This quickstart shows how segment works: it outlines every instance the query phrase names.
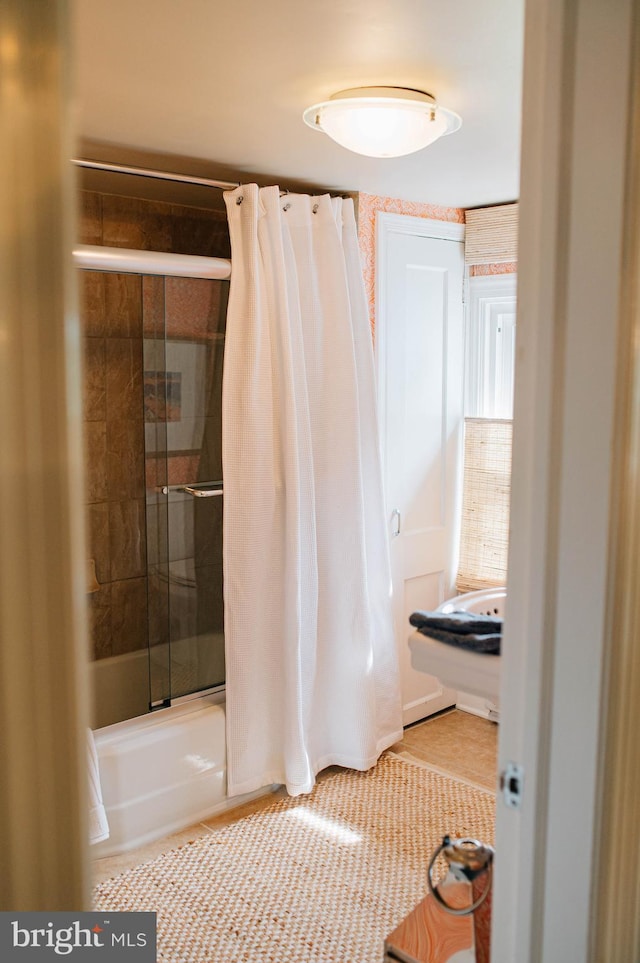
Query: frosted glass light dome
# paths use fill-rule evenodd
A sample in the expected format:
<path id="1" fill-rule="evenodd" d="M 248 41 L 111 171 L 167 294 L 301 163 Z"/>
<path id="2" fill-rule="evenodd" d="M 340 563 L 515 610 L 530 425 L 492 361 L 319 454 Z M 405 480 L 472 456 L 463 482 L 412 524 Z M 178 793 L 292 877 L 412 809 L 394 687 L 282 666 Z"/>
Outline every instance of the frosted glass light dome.
<path id="1" fill-rule="evenodd" d="M 396 87 L 367 87 L 344 90 L 332 96 L 329 100 L 309 107 L 303 114 L 304 122 L 312 128 L 326 133 L 341 146 L 360 154 L 379 158 L 400 156 L 421 150 L 442 136 L 458 130 L 462 122 L 459 115 L 438 105 L 433 97 L 426 92 Z"/>

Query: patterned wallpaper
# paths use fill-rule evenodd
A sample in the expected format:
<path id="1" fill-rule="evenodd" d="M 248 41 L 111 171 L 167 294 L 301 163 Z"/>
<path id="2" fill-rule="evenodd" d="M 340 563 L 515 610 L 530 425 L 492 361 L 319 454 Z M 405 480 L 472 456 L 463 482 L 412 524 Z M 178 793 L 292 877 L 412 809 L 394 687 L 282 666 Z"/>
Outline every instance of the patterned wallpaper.
<path id="1" fill-rule="evenodd" d="M 427 203 L 415 202 L 363 193 L 358 193 L 358 234 L 365 285 L 369 308 L 369 313 L 372 335 L 375 340 L 375 302 L 376 222 L 376 215 L 379 211 L 465 224 L 465 210 L 461 208 L 445 207 Z M 471 265 L 469 271 L 470 276 L 493 276 L 517 272 L 517 261 L 508 261 L 485 264 Z"/>
<path id="2" fill-rule="evenodd" d="M 502 262 L 474 265 L 470 265 L 470 276 L 491 276 L 514 273 L 517 272 L 517 261 Z"/>
<path id="3" fill-rule="evenodd" d="M 375 291 L 376 215 L 378 211 L 464 224 L 465 220 L 465 209 L 440 206 L 426 203 L 415 202 L 363 193 L 358 193 L 358 233 L 372 334 L 375 338 Z"/>

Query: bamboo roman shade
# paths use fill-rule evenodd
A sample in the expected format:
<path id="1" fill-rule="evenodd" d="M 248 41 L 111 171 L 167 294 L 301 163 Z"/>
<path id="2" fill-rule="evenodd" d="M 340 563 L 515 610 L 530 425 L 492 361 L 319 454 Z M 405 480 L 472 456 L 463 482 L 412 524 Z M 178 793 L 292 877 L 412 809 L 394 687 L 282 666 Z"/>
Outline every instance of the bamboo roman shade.
<path id="1" fill-rule="evenodd" d="M 459 592 L 465 592 L 506 584 L 509 528 L 512 438 L 512 421 L 467 417 L 465 424 L 463 498 L 459 570 L 456 583 Z"/>
<path id="2" fill-rule="evenodd" d="M 465 263 L 473 265 L 517 260 L 518 204 L 514 203 L 486 208 L 466 210 L 465 215 Z"/>

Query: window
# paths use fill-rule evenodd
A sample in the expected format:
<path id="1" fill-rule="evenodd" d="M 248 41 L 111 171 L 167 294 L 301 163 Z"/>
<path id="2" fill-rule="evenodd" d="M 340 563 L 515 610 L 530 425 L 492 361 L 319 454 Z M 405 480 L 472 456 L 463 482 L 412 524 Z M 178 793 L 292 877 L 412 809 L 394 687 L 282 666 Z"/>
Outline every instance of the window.
<path id="1" fill-rule="evenodd" d="M 465 427 L 460 559 L 456 586 L 462 592 L 506 584 L 508 546 L 516 315 L 516 276 L 511 274 L 494 277 L 474 277 L 470 279 L 466 337 L 465 374 Z"/>

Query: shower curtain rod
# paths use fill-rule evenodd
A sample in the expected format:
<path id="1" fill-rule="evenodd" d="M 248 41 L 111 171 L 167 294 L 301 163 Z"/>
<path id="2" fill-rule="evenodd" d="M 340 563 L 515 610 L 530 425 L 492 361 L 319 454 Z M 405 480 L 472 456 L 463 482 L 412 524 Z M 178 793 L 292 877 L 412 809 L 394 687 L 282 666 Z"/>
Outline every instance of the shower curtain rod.
<path id="1" fill-rule="evenodd" d="M 139 167 L 122 165 L 79 158 L 72 158 L 71 163 L 79 167 L 108 172 L 135 175 L 149 178 L 228 190 L 232 190 L 240 186 L 242 182 L 236 182 L 217 180 Z M 285 195 L 290 193 L 289 189 L 281 188 L 280 195 Z M 330 195 L 333 196 L 344 196 L 344 192 Z M 332 193 L 329 191 L 322 191 L 322 193 Z"/>
<path id="2" fill-rule="evenodd" d="M 72 158 L 72 163 L 79 167 L 109 172 L 136 175 L 150 178 L 229 190 L 240 186 L 240 182 L 230 182 L 174 173 L 146 168 L 116 164 L 85 159 Z"/>

